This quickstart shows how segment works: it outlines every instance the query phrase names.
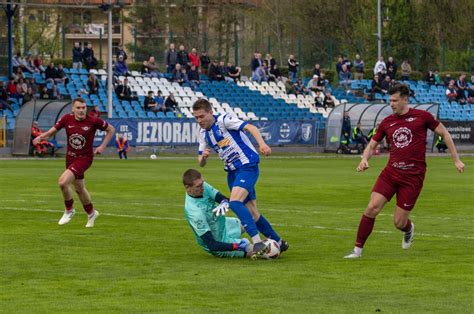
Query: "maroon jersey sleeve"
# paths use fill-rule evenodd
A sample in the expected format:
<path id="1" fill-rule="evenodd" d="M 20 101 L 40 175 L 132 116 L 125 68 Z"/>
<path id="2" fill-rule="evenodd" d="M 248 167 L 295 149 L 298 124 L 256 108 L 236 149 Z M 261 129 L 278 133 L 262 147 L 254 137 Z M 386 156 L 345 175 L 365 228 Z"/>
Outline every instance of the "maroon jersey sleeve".
<path id="1" fill-rule="evenodd" d="M 440 122 L 435 119 L 432 114 L 426 111 L 424 113 L 424 118 L 426 125 L 426 127 L 433 131 L 437 128 L 440 123 Z"/>
<path id="2" fill-rule="evenodd" d="M 66 115 L 62 117 L 56 122 L 56 124 L 54 126 L 55 129 L 58 130 L 59 130 L 65 127 L 65 122 L 67 119 L 67 115 Z"/>
<path id="3" fill-rule="evenodd" d="M 101 130 L 104 131 L 106 130 L 108 126 L 108 122 L 99 118 L 94 118 L 94 125 L 96 128 Z"/>
<path id="4" fill-rule="evenodd" d="M 371 138 L 377 142 L 381 142 L 386 135 L 385 129 L 385 125 L 386 125 L 385 121 L 382 121 L 377 129 L 375 135 Z"/>

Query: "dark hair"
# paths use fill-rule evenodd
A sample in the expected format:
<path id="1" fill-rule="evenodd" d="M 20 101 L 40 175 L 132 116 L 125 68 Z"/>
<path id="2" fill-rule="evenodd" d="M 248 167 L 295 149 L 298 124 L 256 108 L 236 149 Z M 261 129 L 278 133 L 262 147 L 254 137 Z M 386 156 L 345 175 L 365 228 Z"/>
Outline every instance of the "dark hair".
<path id="1" fill-rule="evenodd" d="M 207 99 L 198 99 L 193 105 L 192 109 L 195 111 L 203 109 L 208 112 L 212 110 L 212 107 L 210 103 Z"/>
<path id="2" fill-rule="evenodd" d="M 395 84 L 388 90 L 388 94 L 391 95 L 398 93 L 401 95 L 399 96 L 406 96 L 408 97 L 410 93 L 410 91 L 407 85 L 403 84 Z"/>
<path id="3" fill-rule="evenodd" d="M 75 102 L 79 102 L 84 104 L 85 103 L 86 103 L 85 99 L 81 97 L 76 97 L 78 98 L 73 99 L 71 103 L 74 105 Z"/>
<path id="4" fill-rule="evenodd" d="M 183 175 L 183 184 L 186 186 L 192 186 L 194 181 L 197 179 L 200 179 L 202 176 L 200 172 L 194 169 L 189 169 L 185 171 Z"/>

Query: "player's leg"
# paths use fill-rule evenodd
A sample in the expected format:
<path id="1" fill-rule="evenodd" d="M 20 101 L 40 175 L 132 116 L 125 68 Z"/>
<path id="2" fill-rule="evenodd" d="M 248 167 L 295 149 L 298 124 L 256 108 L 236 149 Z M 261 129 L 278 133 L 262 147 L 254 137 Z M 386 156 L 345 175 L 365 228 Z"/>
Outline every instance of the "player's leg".
<path id="1" fill-rule="evenodd" d="M 403 182 L 400 186 L 397 196 L 397 204 L 394 215 L 393 220 L 395 226 L 404 233 L 402 240 L 402 249 L 409 249 L 413 243 L 414 237 L 414 224 L 409 218 L 410 213 L 414 206 L 421 192 L 423 185 L 424 175 L 407 175 L 403 178 Z"/>
<path id="2" fill-rule="evenodd" d="M 71 186 L 75 179 L 74 173 L 67 168 L 63 173 L 58 180 L 58 184 L 61 190 L 63 197 L 65 205 L 65 211 L 58 223 L 60 225 L 66 224 L 71 220 L 75 213 L 73 206 L 73 191 Z"/>
<path id="3" fill-rule="evenodd" d="M 78 179 L 74 181 L 74 186 L 77 194 L 88 216 L 88 220 L 86 226 L 87 227 L 93 227 L 96 219 L 99 215 L 98 211 L 94 209 L 91 198 L 90 194 L 85 186 L 84 178 L 80 179 Z"/>
<path id="4" fill-rule="evenodd" d="M 369 203 L 362 216 L 359 224 L 356 239 L 355 245 L 353 251 L 348 255 L 344 258 L 357 258 L 361 256 L 363 248 L 374 227 L 376 217 L 380 212 L 388 201 L 385 196 L 377 192 L 372 192 L 371 197 Z"/>
<path id="5" fill-rule="evenodd" d="M 248 197 L 248 192 L 245 188 L 237 186 L 233 186 L 231 190 L 230 201 L 230 207 L 241 221 L 243 226 L 252 239 L 254 243 L 262 241 L 258 232 L 258 229 L 256 225 L 252 215 L 249 209 L 245 206 L 244 201 Z"/>

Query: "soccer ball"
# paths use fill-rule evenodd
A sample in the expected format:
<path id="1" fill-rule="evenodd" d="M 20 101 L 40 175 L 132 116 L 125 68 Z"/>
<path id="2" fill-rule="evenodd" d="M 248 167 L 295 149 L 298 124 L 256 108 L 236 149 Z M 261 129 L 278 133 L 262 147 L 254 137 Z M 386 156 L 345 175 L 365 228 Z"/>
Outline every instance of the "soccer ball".
<path id="1" fill-rule="evenodd" d="M 267 259 L 274 259 L 279 257 L 280 253 L 280 247 L 278 243 L 274 240 L 270 239 L 267 239 L 263 242 L 268 246 L 270 246 L 270 251 L 267 253 L 263 254 L 263 257 Z"/>
<path id="2" fill-rule="evenodd" d="M 157 156 L 155 154 L 151 154 L 150 157 L 150 159 L 154 159 L 152 160 L 157 159 Z"/>

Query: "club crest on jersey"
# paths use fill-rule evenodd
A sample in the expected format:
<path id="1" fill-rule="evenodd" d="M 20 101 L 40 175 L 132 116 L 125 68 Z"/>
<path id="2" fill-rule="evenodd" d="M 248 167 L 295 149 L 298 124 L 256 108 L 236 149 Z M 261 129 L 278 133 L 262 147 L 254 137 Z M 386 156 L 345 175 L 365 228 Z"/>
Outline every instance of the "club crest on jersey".
<path id="1" fill-rule="evenodd" d="M 69 143 L 72 148 L 77 150 L 80 149 L 81 149 L 85 146 L 86 140 L 82 135 L 75 133 L 77 134 L 72 134 L 69 138 Z"/>
<path id="2" fill-rule="evenodd" d="M 86 126 L 81 128 L 85 131 L 88 131 L 90 128 Z"/>
<path id="3" fill-rule="evenodd" d="M 405 127 L 401 127 L 394 132 L 392 136 L 393 140 L 394 143 L 397 148 L 403 148 L 407 146 L 411 143 L 413 137 L 412 133 L 410 129 Z"/>
<path id="4" fill-rule="evenodd" d="M 408 117 L 410 118 L 404 119 L 408 122 L 411 122 L 415 120 L 417 118 L 412 117 Z"/>

